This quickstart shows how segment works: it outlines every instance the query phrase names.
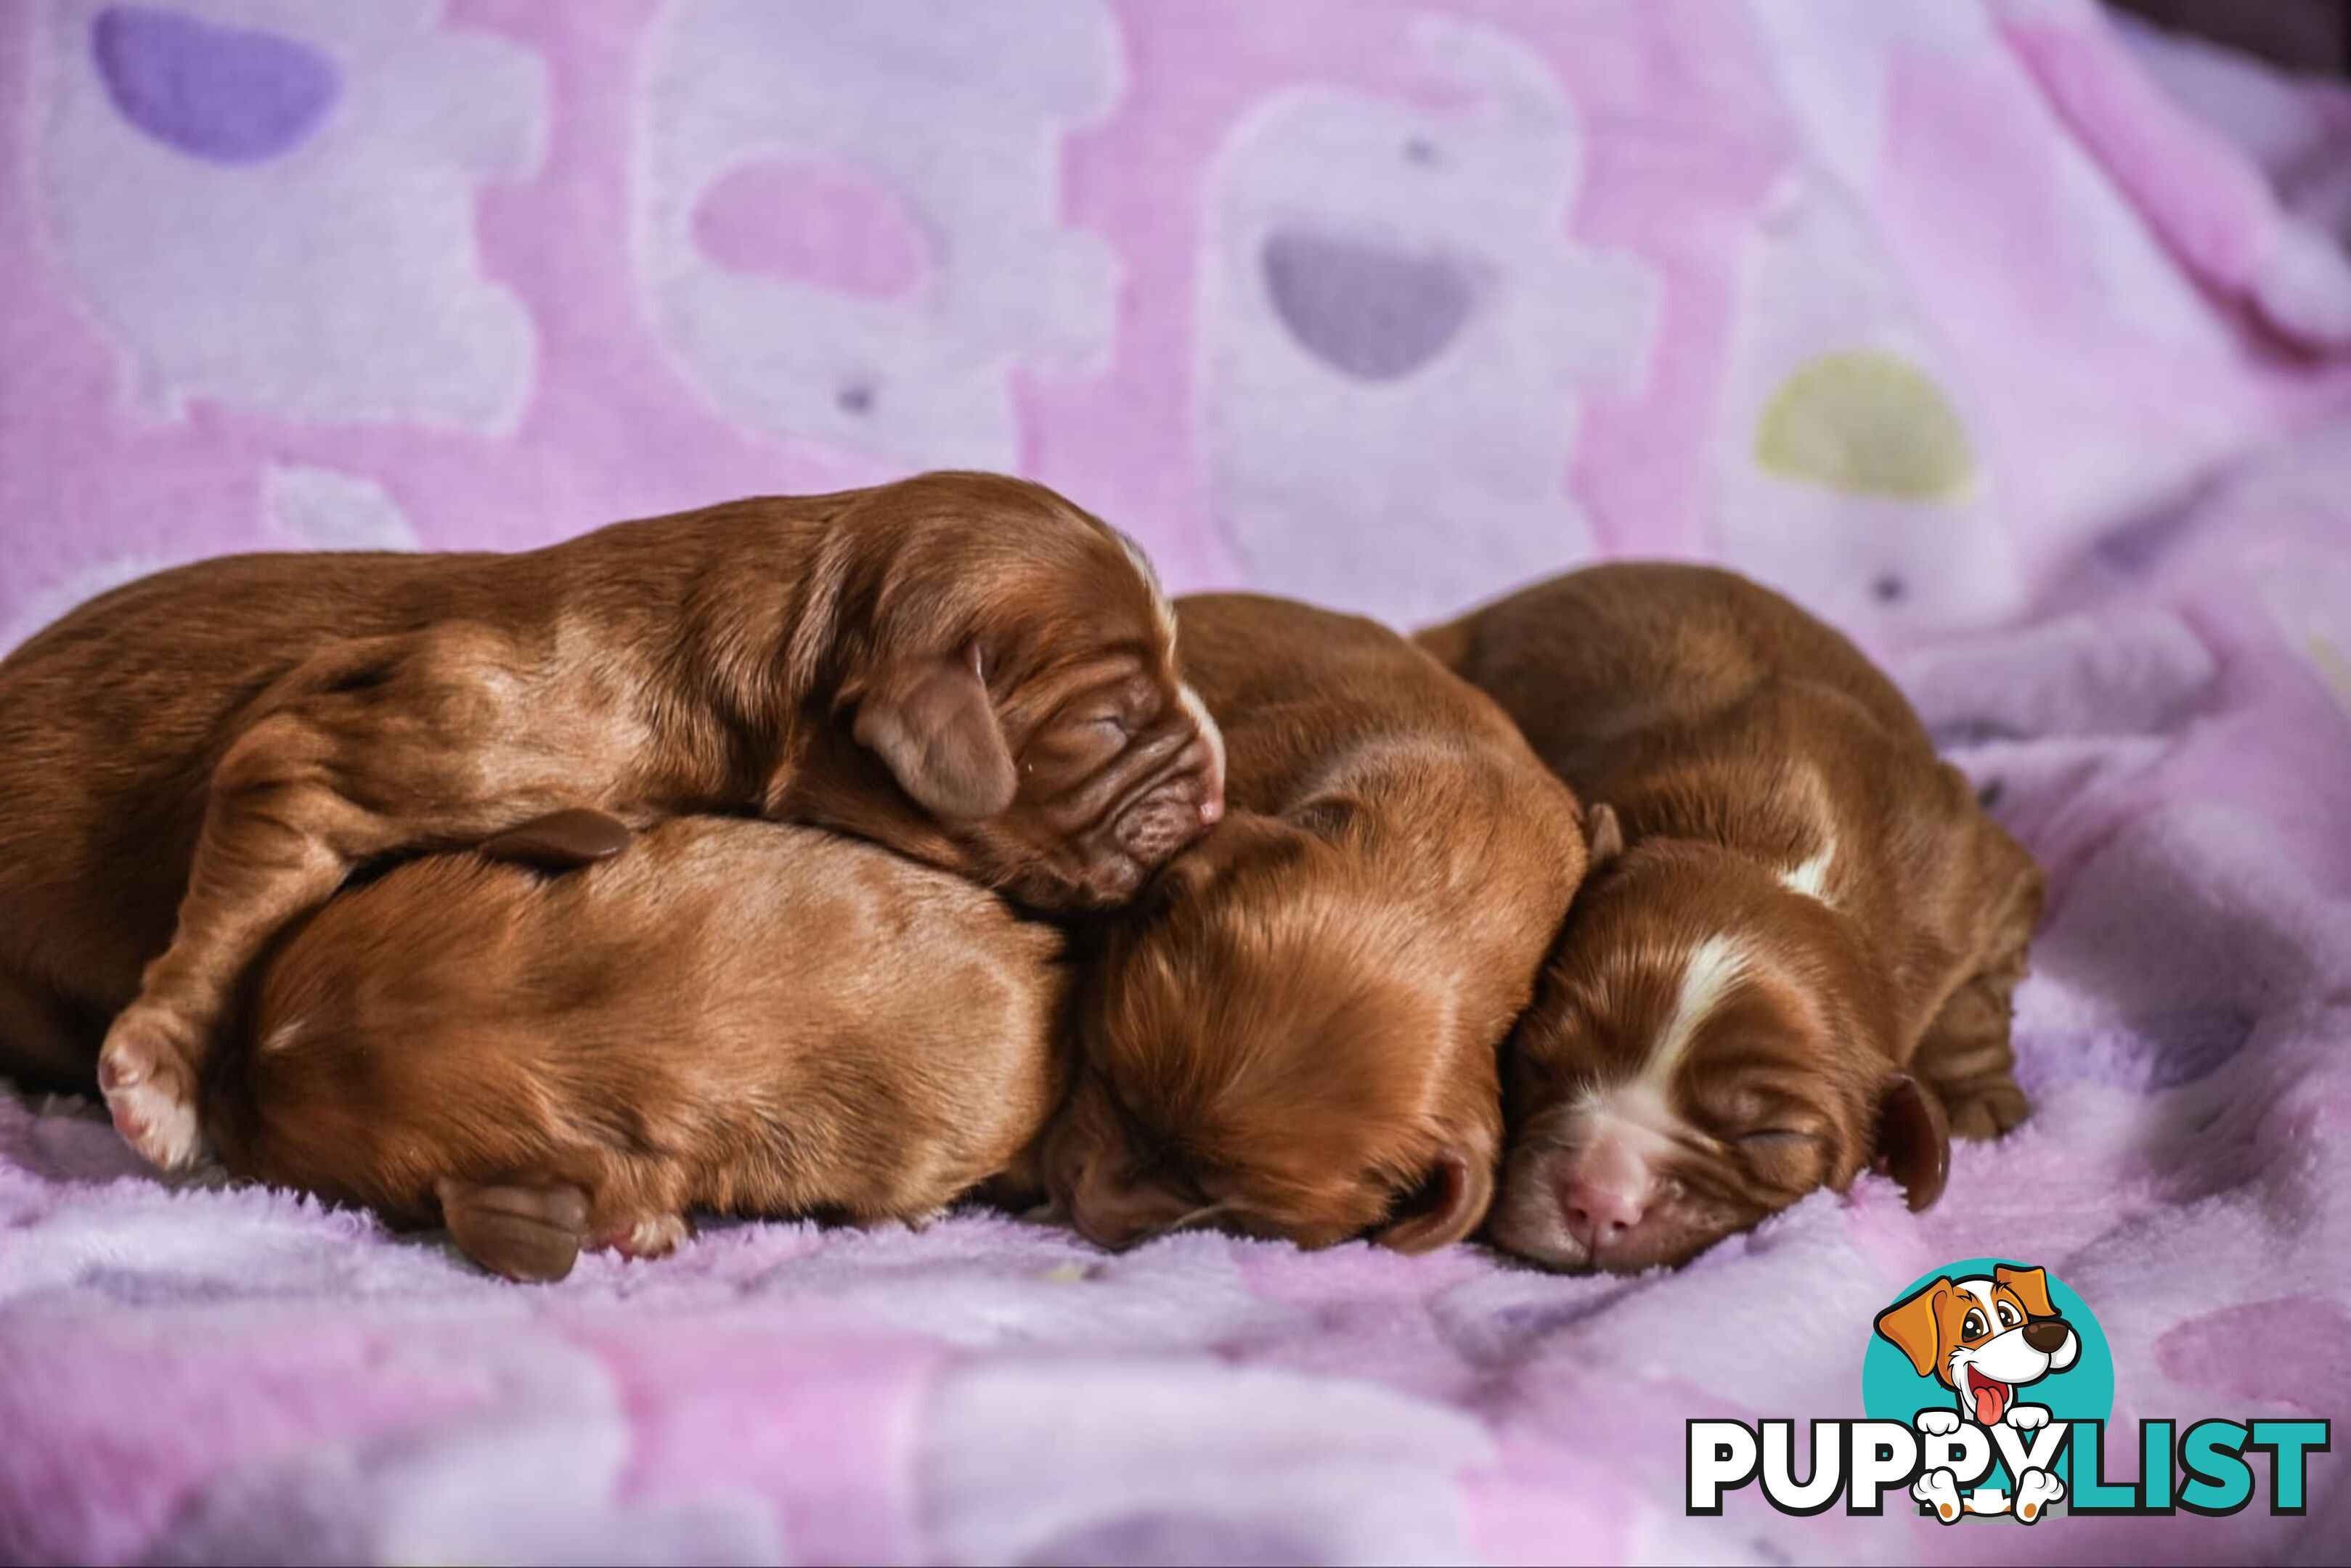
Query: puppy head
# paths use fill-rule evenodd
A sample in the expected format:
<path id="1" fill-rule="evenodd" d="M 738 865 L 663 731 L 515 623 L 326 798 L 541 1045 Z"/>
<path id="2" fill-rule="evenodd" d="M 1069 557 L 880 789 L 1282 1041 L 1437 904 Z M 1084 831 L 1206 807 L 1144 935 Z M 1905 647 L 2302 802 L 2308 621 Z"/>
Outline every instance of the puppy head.
<path id="1" fill-rule="evenodd" d="M 845 569 L 845 600 L 862 629 L 834 699 L 855 740 L 898 787 L 872 800 L 873 779 L 842 779 L 802 805 L 822 819 L 966 873 L 1036 908 L 1116 907 L 1223 814 L 1224 761 L 1221 739 L 1205 707 L 1179 675 L 1174 615 L 1144 555 L 1124 537 L 1043 487 L 996 476 L 938 474 L 869 492 L 856 532 L 895 540 Z M 919 807 L 921 821 L 908 824 L 897 799 Z"/>
<path id="2" fill-rule="evenodd" d="M 1238 813 L 1165 873 L 1145 913 L 1111 934 L 1081 1015 L 1084 1070 L 1047 1139 L 1046 1178 L 1055 1202 L 1084 1236 L 1113 1249 L 1196 1224 L 1320 1248 L 1367 1233 L 1401 1251 L 1428 1250 L 1468 1235 L 1487 1210 L 1499 1135 L 1499 1089 L 1491 1050 L 1465 1048 L 1445 976 L 1429 973 L 1409 924 L 1338 848 L 1291 822 Z"/>
<path id="3" fill-rule="evenodd" d="M 1876 1332 L 1904 1352 L 1920 1375 L 1931 1375 L 1956 1392 L 1970 1415 L 1986 1427 L 1997 1423 L 2015 1406 L 2015 1389 L 2071 1366 L 2079 1355 L 2079 1338 L 2055 1310 L 2047 1291 L 2045 1270 L 1998 1265 L 1991 1277 L 1936 1280 L 1879 1314 Z"/>
<path id="4" fill-rule="evenodd" d="M 1865 1166 L 1888 1170 L 1921 1209 L 1939 1196 L 1949 1150 L 1939 1106 L 1915 1082 L 1890 1067 L 1882 1000 L 1847 921 L 1747 861 L 1709 846 L 1655 840 L 1613 856 L 1614 816 L 1595 810 L 1594 869 L 1506 1057 L 1506 1104 L 1511 1134 L 1491 1231 L 1500 1245 L 1549 1267 L 1626 1271 L 1677 1263 L 1823 1186 L 1843 1190 Z"/>

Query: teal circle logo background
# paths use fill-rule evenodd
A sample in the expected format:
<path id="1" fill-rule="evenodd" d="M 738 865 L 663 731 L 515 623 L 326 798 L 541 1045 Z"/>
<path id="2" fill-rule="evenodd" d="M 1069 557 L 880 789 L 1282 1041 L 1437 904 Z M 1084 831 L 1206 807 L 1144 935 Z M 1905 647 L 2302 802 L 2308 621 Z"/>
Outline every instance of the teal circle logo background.
<path id="1" fill-rule="evenodd" d="M 2079 1353 L 2072 1366 L 2017 1390 L 2017 1401 L 2046 1406 L 2053 1421 L 2109 1420 L 2115 1396 L 2113 1357 L 2105 1334 L 2085 1301 L 2053 1272 L 2045 1274 L 2051 1302 L 2078 1337 Z M 1863 1368 L 1863 1405 L 1868 1417 L 1909 1424 L 1918 1411 L 1932 1408 L 1959 1410 L 1955 1393 L 1935 1377 L 1916 1373 L 1907 1354 L 1876 1332 L 1874 1316 L 1866 1326 L 1869 1338 Z M 2035 1266 L 2011 1259 L 1980 1258 L 1953 1262 L 1917 1277 L 1884 1304 L 1889 1308 L 1939 1279 L 1990 1277 L 1997 1266 L 2021 1269 Z M 2058 1468 L 2070 1490 L 2074 1444 L 2069 1440 L 2066 1456 Z M 2005 1469 L 1995 1462 L 1996 1476 Z"/>

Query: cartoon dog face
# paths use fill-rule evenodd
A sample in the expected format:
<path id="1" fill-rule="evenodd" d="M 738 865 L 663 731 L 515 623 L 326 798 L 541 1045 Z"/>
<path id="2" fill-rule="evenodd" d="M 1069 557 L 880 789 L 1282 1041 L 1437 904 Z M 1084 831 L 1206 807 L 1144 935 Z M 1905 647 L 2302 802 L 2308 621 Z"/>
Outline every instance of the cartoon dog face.
<path id="1" fill-rule="evenodd" d="M 1961 1411 L 1987 1427 L 2014 1415 L 2017 1388 L 2072 1366 L 2079 1353 L 2079 1338 L 2053 1306 L 2043 1270 L 2000 1266 L 1988 1277 L 1940 1278 L 1882 1312 L 1876 1320 L 1876 1331 L 1906 1354 L 1919 1375 L 1933 1375 L 1956 1393 Z"/>

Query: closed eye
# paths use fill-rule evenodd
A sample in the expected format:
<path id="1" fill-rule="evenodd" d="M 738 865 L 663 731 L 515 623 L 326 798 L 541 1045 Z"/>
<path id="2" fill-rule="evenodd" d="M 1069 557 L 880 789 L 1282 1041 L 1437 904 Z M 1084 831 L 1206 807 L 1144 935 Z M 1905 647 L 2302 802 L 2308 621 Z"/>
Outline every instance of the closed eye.
<path id="1" fill-rule="evenodd" d="M 1737 1140 L 1740 1149 L 1751 1160 L 1784 1164 L 1811 1155 L 1818 1146 L 1818 1138 L 1809 1132 L 1792 1128 L 1763 1128 L 1740 1134 Z"/>

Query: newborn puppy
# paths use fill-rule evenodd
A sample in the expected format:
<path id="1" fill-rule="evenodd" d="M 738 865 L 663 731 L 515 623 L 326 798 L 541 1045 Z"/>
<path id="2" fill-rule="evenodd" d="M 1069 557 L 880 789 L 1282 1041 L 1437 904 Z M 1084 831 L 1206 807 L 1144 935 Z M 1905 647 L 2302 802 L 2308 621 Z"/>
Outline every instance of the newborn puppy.
<path id="1" fill-rule="evenodd" d="M 530 555 L 263 555 L 209 561 L 131 584 L 84 606 L 0 663 L 0 1070 L 34 1082 L 102 1089 L 122 1134 L 153 1162 L 176 1167 L 197 1154 L 194 1091 L 235 988 L 274 936 L 372 860 L 483 840 L 555 810 L 592 806 L 638 824 L 695 811 L 739 812 L 842 828 L 1050 910 L 1118 905 L 1222 811 L 1218 741 L 1176 672 L 1173 617 L 1141 556 L 1123 537 L 1044 488 L 1000 476 L 946 473 L 826 497 L 751 500 L 603 530 Z"/>
<path id="2" fill-rule="evenodd" d="M 1080 1006 L 1083 1068 L 1047 1143 L 1046 1176 L 1057 1205 L 1087 1239 L 1113 1249 L 1196 1223 L 1321 1247 L 1369 1232 L 1399 1250 L 1432 1249 L 1474 1231 L 1489 1205 L 1501 1129 L 1496 1051 L 1524 1005 L 1584 866 L 1578 807 L 1494 705 L 1398 636 L 1369 622 L 1260 596 L 1207 594 L 1178 604 L 1186 668 L 1226 736 L 1232 814 L 1163 874 L 1139 917 L 1112 926 Z"/>
<path id="3" fill-rule="evenodd" d="M 962 879 L 821 831 L 721 819 L 674 819 L 634 839 L 611 817 L 572 811 L 500 838 L 479 852 L 415 860 L 325 904 L 266 965 L 257 982 L 246 1058 L 210 1103 L 209 1129 L 233 1174 L 376 1207 L 399 1223 L 445 1222 L 459 1246 L 484 1267 L 517 1279 L 560 1279 L 583 1246 L 656 1255 L 685 1235 L 688 1209 L 764 1216 L 835 1215 L 860 1222 L 924 1216 L 987 1179 L 1033 1165 L 1029 1148 L 1063 1087 L 1055 1040 L 1067 982 L 1053 930 L 1019 921 L 997 896 Z"/>
<path id="4" fill-rule="evenodd" d="M 1848 641 L 1778 596 L 1728 572 L 1689 566 L 1627 563 L 1598 567 L 1546 582 L 1421 637 L 1422 643 L 1502 702 L 1541 755 L 1593 806 L 1593 873 L 1508 1056 L 1511 1143 L 1490 1234 L 1540 1263 L 1626 1271 L 1680 1261 L 1823 1186 L 1844 1190 L 1865 1166 L 1890 1172 L 1921 1209 L 1940 1195 L 1949 1134 L 1991 1138 L 2023 1118 L 2026 1102 L 2011 1074 L 2010 1004 L 2043 898 L 2043 876 L 2028 854 L 1980 809 L 1965 778 L 1936 758 L 1925 730 L 1900 695 Z"/>

